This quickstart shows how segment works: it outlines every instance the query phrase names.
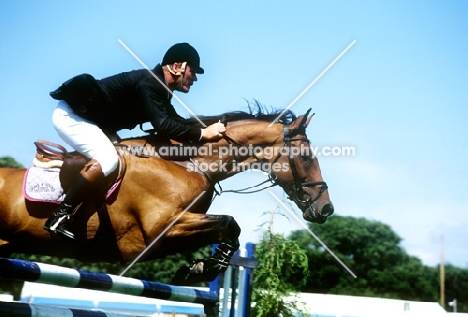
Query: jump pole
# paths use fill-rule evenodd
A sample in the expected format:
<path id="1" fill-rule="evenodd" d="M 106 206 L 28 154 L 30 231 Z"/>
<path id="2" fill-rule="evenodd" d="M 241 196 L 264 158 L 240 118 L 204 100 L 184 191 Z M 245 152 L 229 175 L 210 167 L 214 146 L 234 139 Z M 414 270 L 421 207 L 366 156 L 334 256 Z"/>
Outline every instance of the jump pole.
<path id="1" fill-rule="evenodd" d="M 0 258 L 0 277 L 3 278 L 24 281 L 55 285 L 73 288 L 81 288 L 111 292 L 130 295 L 141 296 L 178 302 L 184 302 L 195 303 L 204 305 L 204 310 L 207 317 L 218 317 L 219 313 L 219 296 L 217 292 L 199 290 L 197 289 L 166 284 L 102 273 L 94 273 L 47 264 L 16 259 Z"/>

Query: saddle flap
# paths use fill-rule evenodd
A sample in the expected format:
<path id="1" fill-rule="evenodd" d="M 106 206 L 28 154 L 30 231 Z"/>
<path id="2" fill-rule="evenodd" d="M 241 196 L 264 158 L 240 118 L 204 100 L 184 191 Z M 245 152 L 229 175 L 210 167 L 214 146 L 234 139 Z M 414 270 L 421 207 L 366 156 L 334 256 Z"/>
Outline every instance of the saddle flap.
<path id="1" fill-rule="evenodd" d="M 41 168 L 33 166 L 26 170 L 24 177 L 22 189 L 24 196 L 27 200 L 37 202 L 60 203 L 65 197 L 64 191 L 59 180 L 59 168 Z"/>

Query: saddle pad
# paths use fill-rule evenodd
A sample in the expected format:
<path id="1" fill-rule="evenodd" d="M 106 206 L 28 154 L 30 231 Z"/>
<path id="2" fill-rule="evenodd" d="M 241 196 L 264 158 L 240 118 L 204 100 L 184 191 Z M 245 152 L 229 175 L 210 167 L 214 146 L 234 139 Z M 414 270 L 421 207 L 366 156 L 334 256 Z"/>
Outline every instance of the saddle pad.
<path id="1" fill-rule="evenodd" d="M 41 168 L 33 166 L 28 168 L 25 174 L 23 184 L 23 194 L 26 199 L 32 201 L 38 201 L 56 203 L 63 201 L 65 195 L 59 179 L 59 168 Z"/>

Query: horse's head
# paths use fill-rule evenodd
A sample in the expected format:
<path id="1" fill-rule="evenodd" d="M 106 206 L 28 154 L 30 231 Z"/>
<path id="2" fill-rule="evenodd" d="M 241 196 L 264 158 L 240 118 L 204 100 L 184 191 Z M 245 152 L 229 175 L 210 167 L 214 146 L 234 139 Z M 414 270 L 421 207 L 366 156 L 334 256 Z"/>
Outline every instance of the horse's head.
<path id="1" fill-rule="evenodd" d="M 333 205 L 330 201 L 326 184 L 322 178 L 318 161 L 313 152 L 306 134 L 306 129 L 311 119 L 309 115 L 310 110 L 305 114 L 297 118 L 288 110 L 278 114 L 264 114 L 258 105 L 258 114 L 235 112 L 224 114 L 222 121 L 227 123 L 227 129 L 223 139 L 213 145 L 214 157 L 204 156 L 204 160 L 211 164 L 221 156 L 226 166 L 225 174 L 217 169 L 215 173 L 206 172 L 210 179 L 216 181 L 226 178 L 247 168 L 256 168 L 268 173 L 272 181 L 283 188 L 290 198 L 302 210 L 304 219 L 311 222 L 323 223 L 334 211 Z M 219 116 L 213 118 L 209 117 L 202 118 L 208 122 L 218 122 Z M 223 151 L 223 147 L 231 149 L 231 145 L 235 151 Z"/>
<path id="2" fill-rule="evenodd" d="M 287 166 L 274 173 L 275 180 L 284 190 L 292 201 L 302 210 L 304 219 L 311 222 L 322 223 L 326 221 L 327 217 L 333 214 L 334 210 L 333 204 L 330 200 L 327 188 L 327 184 L 323 181 L 318 161 L 312 150 L 305 131 L 312 117 L 308 115 L 310 110 L 304 115 L 299 117 L 290 123 L 284 125 L 283 144 L 275 160 L 283 166 Z"/>

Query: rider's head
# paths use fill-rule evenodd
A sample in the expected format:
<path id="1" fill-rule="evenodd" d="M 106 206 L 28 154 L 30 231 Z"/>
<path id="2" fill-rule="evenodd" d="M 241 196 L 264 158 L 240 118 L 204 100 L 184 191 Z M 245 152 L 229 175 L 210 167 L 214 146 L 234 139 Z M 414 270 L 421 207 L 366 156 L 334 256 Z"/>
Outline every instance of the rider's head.
<path id="1" fill-rule="evenodd" d="M 172 78 L 168 83 L 174 89 L 184 92 L 188 92 L 193 82 L 197 80 L 196 74 L 204 74 L 204 69 L 200 65 L 200 58 L 197 51 L 189 43 L 178 43 L 169 48 L 165 54 L 161 63 L 166 71 L 170 73 Z M 171 85 L 172 80 L 174 83 Z"/>

